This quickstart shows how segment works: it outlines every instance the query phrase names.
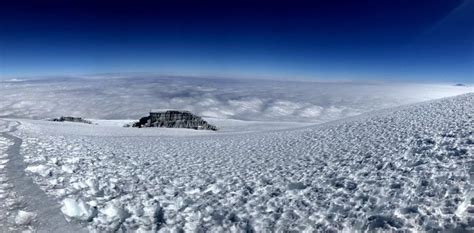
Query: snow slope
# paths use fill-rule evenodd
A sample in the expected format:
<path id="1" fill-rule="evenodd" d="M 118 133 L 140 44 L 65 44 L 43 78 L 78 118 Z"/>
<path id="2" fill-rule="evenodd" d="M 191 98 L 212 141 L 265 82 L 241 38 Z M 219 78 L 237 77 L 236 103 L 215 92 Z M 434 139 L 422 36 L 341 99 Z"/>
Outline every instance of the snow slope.
<path id="1" fill-rule="evenodd" d="M 192 231 L 201 230 L 213 232 L 230 231 L 240 232 L 252 230 L 258 232 L 285 231 L 351 231 L 379 230 L 444 231 L 449 230 L 474 231 L 473 161 L 474 143 L 474 93 L 381 111 L 304 128 L 271 130 L 256 132 L 228 132 L 205 133 L 187 130 L 135 129 L 107 126 L 23 120 L 14 135 L 22 139 L 21 152 L 27 165 L 26 171 L 45 192 L 62 204 L 60 210 L 71 223 L 78 222 L 85 225 L 93 232 L 120 230 L 139 231 Z"/>

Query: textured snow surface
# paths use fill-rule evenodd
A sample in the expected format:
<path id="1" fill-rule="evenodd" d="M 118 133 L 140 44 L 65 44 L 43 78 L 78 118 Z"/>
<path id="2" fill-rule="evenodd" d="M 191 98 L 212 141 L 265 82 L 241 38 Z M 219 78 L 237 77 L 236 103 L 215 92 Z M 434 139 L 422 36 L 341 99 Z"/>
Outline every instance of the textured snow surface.
<path id="1" fill-rule="evenodd" d="M 16 135 L 23 139 L 21 152 L 30 170 L 39 172 L 28 172 L 46 193 L 55 197 L 62 205 L 61 210 L 70 221 L 78 221 L 87 225 L 90 231 L 132 230 L 137 231 L 192 231 L 201 230 L 213 232 L 230 231 L 334 231 L 379 230 L 444 231 L 448 230 L 473 231 L 474 223 L 473 167 L 474 137 L 474 93 L 378 112 L 304 128 L 249 132 L 198 133 L 194 131 L 166 130 L 146 130 L 97 125 L 71 124 L 23 120 Z"/>

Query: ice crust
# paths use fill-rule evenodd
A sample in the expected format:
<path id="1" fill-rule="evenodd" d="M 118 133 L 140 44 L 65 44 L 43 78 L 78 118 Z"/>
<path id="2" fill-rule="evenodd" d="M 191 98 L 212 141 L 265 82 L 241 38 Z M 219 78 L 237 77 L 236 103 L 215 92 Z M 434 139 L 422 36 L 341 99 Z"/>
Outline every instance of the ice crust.
<path id="1" fill-rule="evenodd" d="M 56 124 L 49 122 L 23 120 L 16 134 L 23 139 L 21 152 L 28 165 L 29 173 L 45 192 L 56 197 L 62 204 L 61 210 L 69 219 L 86 224 L 91 232 L 116 231 L 122 230 L 144 232 L 208 231 L 213 232 L 231 231 L 235 232 L 254 231 L 258 232 L 319 231 L 331 232 L 376 230 L 383 231 L 474 231 L 473 161 L 474 141 L 474 93 L 382 111 L 305 128 L 272 130 L 259 132 L 188 133 L 181 131 L 155 131 L 96 125 Z"/>

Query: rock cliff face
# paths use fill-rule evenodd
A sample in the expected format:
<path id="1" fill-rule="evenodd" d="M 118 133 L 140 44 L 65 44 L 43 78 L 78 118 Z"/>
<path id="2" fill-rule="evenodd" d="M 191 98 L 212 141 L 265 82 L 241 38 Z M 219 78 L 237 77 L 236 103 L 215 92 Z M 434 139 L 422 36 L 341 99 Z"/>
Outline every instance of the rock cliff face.
<path id="1" fill-rule="evenodd" d="M 187 128 L 199 130 L 217 130 L 217 127 L 208 123 L 200 117 L 193 114 L 188 111 L 176 110 L 168 110 L 164 111 L 152 111 L 149 116 L 143 117 L 137 122 L 132 125 L 132 127 L 153 127 L 176 128 Z"/>
<path id="2" fill-rule="evenodd" d="M 56 118 L 51 120 L 51 121 L 66 122 L 64 121 L 71 122 L 76 122 L 81 123 L 92 124 L 92 122 L 84 119 L 80 117 L 62 116 L 60 118 Z"/>

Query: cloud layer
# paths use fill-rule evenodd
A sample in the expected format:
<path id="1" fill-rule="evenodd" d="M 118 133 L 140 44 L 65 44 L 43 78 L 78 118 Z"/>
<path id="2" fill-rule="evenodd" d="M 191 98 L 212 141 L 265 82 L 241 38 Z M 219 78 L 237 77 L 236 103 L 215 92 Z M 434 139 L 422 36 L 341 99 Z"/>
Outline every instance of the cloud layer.
<path id="1" fill-rule="evenodd" d="M 111 119 L 138 118 L 146 114 L 150 109 L 161 108 L 185 109 L 207 117 L 254 120 L 324 122 L 379 109 L 465 93 L 473 91 L 472 87 L 459 87 L 444 85 L 335 83 L 239 80 L 175 77 L 144 77 L 88 79 L 58 79 L 15 82 L 0 82 L 0 116 L 31 118 L 37 119 L 70 115 L 97 118 Z"/>

